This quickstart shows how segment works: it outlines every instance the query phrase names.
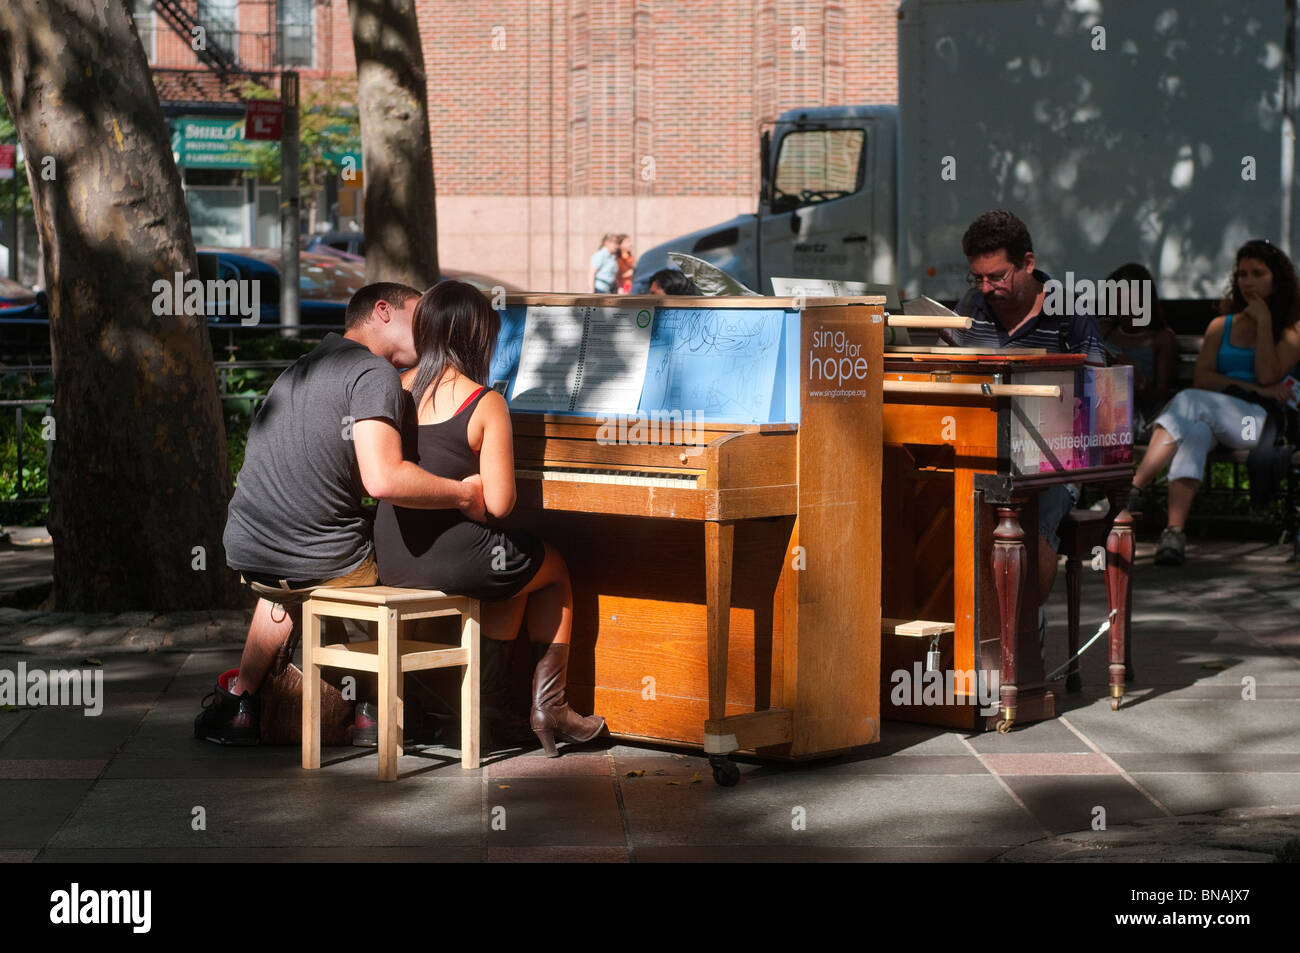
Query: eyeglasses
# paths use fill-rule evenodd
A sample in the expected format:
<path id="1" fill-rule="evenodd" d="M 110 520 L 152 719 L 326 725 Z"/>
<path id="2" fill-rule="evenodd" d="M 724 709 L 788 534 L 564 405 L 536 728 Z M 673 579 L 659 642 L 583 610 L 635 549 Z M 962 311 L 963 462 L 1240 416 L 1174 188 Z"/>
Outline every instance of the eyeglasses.
<path id="1" fill-rule="evenodd" d="M 971 287 L 978 288 L 986 283 L 992 287 L 1005 286 L 1009 285 L 1017 269 L 1015 265 L 1010 265 L 1006 271 L 998 275 L 976 275 L 969 272 L 966 277 L 968 283 Z"/>

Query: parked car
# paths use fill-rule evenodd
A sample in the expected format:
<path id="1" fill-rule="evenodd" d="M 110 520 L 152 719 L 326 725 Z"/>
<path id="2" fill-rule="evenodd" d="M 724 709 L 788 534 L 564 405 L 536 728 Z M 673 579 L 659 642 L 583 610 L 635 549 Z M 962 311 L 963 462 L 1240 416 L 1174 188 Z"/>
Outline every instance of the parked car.
<path id="1" fill-rule="evenodd" d="M 299 266 L 299 324 L 338 327 L 343 326 L 346 305 L 352 294 L 366 283 L 364 264 L 344 260 L 334 255 L 300 251 Z M 204 247 L 198 249 L 200 254 L 215 255 L 217 262 L 216 278 L 223 281 L 233 279 L 258 282 L 259 324 L 278 324 L 280 320 L 280 253 L 278 249 L 262 248 L 226 248 Z M 210 324 L 242 324 L 239 315 L 209 315 Z"/>
<path id="2" fill-rule="evenodd" d="M 7 278 L 0 278 L 0 318 L 35 317 L 45 317 L 47 309 L 45 292 L 37 292 L 14 280 Z"/>
<path id="3" fill-rule="evenodd" d="M 364 232 L 351 230 L 329 232 L 309 237 L 303 250 L 327 253 L 335 253 L 347 258 L 363 259 L 365 254 L 365 239 Z"/>
<path id="4" fill-rule="evenodd" d="M 0 277 L 0 359 L 6 360 L 19 357 L 45 355 L 49 353 L 48 302 L 44 291 L 34 291 L 16 281 Z"/>
<path id="5" fill-rule="evenodd" d="M 300 251 L 299 275 L 300 297 L 300 324 L 342 328 L 347 305 L 352 294 L 366 283 L 364 262 L 345 260 L 334 254 Z M 200 248 L 200 253 L 215 254 L 218 264 L 216 277 L 221 280 L 234 279 L 259 280 L 260 324 L 279 324 L 280 267 L 279 249 L 255 248 Z M 491 295 L 497 287 L 511 294 L 523 291 L 516 286 L 487 275 L 447 269 L 443 273 L 443 279 L 462 280 Z M 240 323 L 239 317 L 212 317 L 212 323 Z"/>

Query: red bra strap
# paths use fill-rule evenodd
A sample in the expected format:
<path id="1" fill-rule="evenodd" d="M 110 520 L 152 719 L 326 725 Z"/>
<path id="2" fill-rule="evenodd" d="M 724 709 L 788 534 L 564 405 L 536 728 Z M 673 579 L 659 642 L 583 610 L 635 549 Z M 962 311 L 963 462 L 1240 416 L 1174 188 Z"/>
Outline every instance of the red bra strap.
<path id="1" fill-rule="evenodd" d="M 472 393 L 461 405 L 453 416 L 457 415 L 463 411 L 466 407 L 487 388 L 484 386 L 480 386 L 477 390 Z"/>

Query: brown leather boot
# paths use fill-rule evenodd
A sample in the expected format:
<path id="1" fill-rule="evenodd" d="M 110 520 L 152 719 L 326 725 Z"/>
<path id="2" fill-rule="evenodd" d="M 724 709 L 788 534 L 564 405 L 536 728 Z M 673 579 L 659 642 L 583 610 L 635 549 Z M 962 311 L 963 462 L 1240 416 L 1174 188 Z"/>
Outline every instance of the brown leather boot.
<path id="1" fill-rule="evenodd" d="M 548 757 L 557 757 L 559 753 L 554 743 L 557 732 L 564 740 L 577 743 L 589 741 L 605 728 L 605 719 L 596 715 L 585 717 L 579 716 L 567 705 L 565 694 L 569 645 L 553 643 L 545 647 L 535 669 L 533 680 L 533 705 L 530 717 L 530 724 Z"/>

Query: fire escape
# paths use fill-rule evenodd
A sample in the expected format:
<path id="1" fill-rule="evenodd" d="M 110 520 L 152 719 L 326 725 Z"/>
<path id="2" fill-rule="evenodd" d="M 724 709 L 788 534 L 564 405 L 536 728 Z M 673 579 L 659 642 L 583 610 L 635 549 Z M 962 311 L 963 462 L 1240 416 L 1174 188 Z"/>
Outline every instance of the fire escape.
<path id="1" fill-rule="evenodd" d="M 261 25 L 261 30 L 235 30 L 234 23 L 206 22 L 201 18 L 199 0 L 152 0 L 153 10 L 198 62 L 198 66 L 153 65 L 155 77 L 164 76 L 167 88 L 185 91 L 176 94 L 192 101 L 219 100 L 241 103 L 246 99 L 241 88 L 247 82 L 278 90 L 280 73 L 284 67 L 282 27 L 277 21 L 275 0 L 239 0 L 238 9 L 244 20 Z"/>

